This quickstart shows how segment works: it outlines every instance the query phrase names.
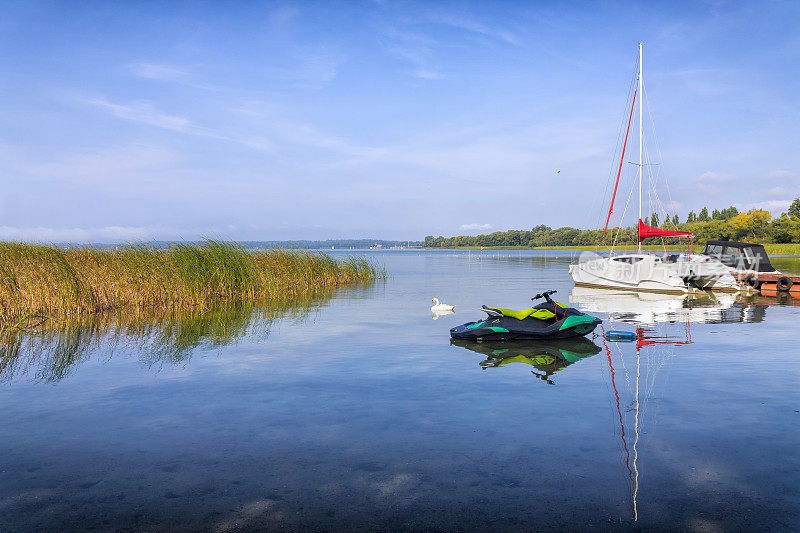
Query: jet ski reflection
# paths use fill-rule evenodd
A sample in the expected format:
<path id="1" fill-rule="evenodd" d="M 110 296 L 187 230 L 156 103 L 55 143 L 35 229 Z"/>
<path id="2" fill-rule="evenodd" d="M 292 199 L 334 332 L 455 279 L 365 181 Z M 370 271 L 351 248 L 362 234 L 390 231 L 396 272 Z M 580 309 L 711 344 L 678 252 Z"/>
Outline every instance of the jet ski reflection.
<path id="1" fill-rule="evenodd" d="M 555 384 L 550 377 L 570 365 L 600 352 L 601 348 L 590 340 L 583 337 L 569 339 L 542 341 L 519 341 L 512 343 L 491 342 L 477 343 L 455 339 L 451 339 L 451 343 L 487 357 L 478 364 L 484 369 L 501 367 L 514 363 L 521 363 L 533 366 L 536 370 L 530 371 L 537 377 L 550 384 Z"/>

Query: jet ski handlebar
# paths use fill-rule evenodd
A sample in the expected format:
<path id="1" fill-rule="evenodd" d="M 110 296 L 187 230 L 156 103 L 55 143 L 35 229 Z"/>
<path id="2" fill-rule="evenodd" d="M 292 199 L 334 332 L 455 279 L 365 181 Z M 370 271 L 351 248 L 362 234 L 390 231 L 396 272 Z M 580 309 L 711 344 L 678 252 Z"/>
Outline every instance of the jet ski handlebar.
<path id="1" fill-rule="evenodd" d="M 540 294 L 535 295 L 531 300 L 535 300 L 543 298 L 548 302 L 553 302 L 552 298 L 549 296 L 556 293 L 558 291 L 554 290 L 550 290 L 544 292 Z"/>

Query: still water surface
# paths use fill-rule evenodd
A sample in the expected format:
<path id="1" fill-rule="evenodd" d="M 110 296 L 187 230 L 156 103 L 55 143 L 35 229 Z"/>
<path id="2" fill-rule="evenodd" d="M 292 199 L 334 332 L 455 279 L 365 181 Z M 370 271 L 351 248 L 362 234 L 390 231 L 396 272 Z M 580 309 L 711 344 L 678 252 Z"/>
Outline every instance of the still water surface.
<path id="1" fill-rule="evenodd" d="M 469 252 L 387 251 L 373 254 L 389 268 L 390 279 L 371 287 L 343 290 L 289 310 L 228 310 L 197 317 L 85 324 L 66 332 L 20 334 L 3 345 L 0 385 L 0 531 L 192 529 L 222 531 L 271 528 L 287 530 L 492 530 L 571 529 L 800 530 L 800 353 L 797 342 L 800 307 L 764 298 L 703 297 L 695 301 L 575 290 L 567 271 L 569 252 Z M 639 343 L 609 343 L 598 337 L 582 343 L 456 346 L 449 341 L 448 328 L 481 317 L 480 304 L 525 309 L 534 293 L 557 288 L 557 299 L 602 317 L 605 328 L 640 332 Z M 456 306 L 456 313 L 432 320 L 429 308 L 433 296 Z M 800 271 L 796 258 L 775 258 L 774 265 L 788 271 Z"/>

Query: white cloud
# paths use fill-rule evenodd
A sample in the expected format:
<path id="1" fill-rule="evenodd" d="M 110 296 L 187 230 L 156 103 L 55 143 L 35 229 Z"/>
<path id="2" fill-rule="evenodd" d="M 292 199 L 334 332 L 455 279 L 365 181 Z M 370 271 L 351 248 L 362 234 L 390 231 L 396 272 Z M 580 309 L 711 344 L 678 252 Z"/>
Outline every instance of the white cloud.
<path id="1" fill-rule="evenodd" d="M 187 78 L 187 72 L 167 65 L 143 62 L 128 65 L 127 69 L 132 75 L 143 78 L 164 81 L 179 81 Z"/>
<path id="2" fill-rule="evenodd" d="M 483 224 L 475 223 L 470 223 L 468 224 L 463 224 L 458 228 L 461 230 L 471 231 L 480 230 L 484 231 L 489 230 L 493 227 L 487 223 Z"/>
<path id="3" fill-rule="evenodd" d="M 697 178 L 697 180 L 707 182 L 727 182 L 733 180 L 734 176 L 730 174 L 721 173 L 710 171 L 706 171 Z"/>
<path id="4" fill-rule="evenodd" d="M 769 200 L 765 201 L 755 202 L 739 206 L 739 211 L 746 211 L 750 209 L 762 209 L 770 212 L 773 217 L 778 216 L 782 213 L 786 212 L 791 204 L 791 200 Z"/>
<path id="5" fill-rule="evenodd" d="M 782 170 L 778 169 L 780 170 L 775 170 L 770 172 L 767 177 L 771 179 L 792 179 L 796 176 L 790 171 L 786 170 Z"/>
<path id="6" fill-rule="evenodd" d="M 766 196 L 775 197 L 787 197 L 794 193 L 782 186 L 777 186 L 769 189 L 765 193 Z"/>
<path id="7" fill-rule="evenodd" d="M 164 233 L 164 229 L 147 227 L 113 226 L 97 228 L 67 228 L 29 227 L 25 228 L 8 226 L 0 226 L 0 239 L 4 240 L 34 242 L 114 242 L 151 240 L 158 233 Z"/>

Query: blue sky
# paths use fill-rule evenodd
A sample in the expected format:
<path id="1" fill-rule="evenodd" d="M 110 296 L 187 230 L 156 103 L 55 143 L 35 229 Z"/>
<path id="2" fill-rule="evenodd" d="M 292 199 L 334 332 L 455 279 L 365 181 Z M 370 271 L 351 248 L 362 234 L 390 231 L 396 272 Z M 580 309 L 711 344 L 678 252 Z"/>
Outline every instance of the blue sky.
<path id="1" fill-rule="evenodd" d="M 661 154 L 648 143 L 662 205 L 681 216 L 699 207 L 764 207 L 779 214 L 800 191 L 800 2 L 552 2 L 78 2 L 3 2 L 0 23 L 0 238 L 50 241 L 192 239 L 201 235 L 240 239 L 280 239 L 366 237 L 408 239 L 531 227 L 537 225 L 592 227 L 604 222 L 603 205 L 635 64 L 637 41 L 644 41 L 646 95 Z M 634 167 L 625 164 L 624 202 Z"/>

